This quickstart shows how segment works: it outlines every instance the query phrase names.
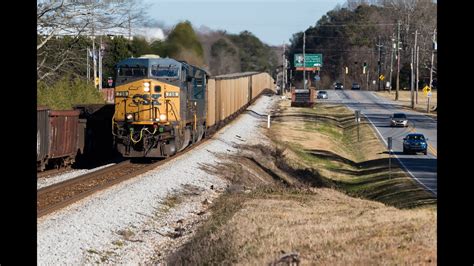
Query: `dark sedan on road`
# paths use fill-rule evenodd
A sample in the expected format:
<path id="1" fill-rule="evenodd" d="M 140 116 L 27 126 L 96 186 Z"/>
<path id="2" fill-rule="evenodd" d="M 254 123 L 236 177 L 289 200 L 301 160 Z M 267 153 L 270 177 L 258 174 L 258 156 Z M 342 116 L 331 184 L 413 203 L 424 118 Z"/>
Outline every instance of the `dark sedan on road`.
<path id="1" fill-rule="evenodd" d="M 428 146 L 427 141 L 429 139 L 425 139 L 424 135 L 420 133 L 411 133 L 413 134 L 408 134 L 403 140 L 403 154 L 422 152 L 426 155 L 427 155 L 427 150 Z"/>
<path id="2" fill-rule="evenodd" d="M 328 99 L 328 95 L 326 91 L 318 91 L 317 95 L 317 99 Z"/>
<path id="3" fill-rule="evenodd" d="M 343 84 L 339 82 L 336 82 L 335 84 L 335 88 L 333 89 L 338 90 L 342 90 L 343 88 Z"/>
<path id="4" fill-rule="evenodd" d="M 361 88 L 359 84 L 357 83 L 353 83 L 351 89 L 352 90 L 360 90 Z"/>
<path id="5" fill-rule="evenodd" d="M 408 125 L 408 121 L 407 116 L 403 113 L 394 113 L 391 117 L 390 125 L 393 126 L 400 126 L 407 127 Z"/>

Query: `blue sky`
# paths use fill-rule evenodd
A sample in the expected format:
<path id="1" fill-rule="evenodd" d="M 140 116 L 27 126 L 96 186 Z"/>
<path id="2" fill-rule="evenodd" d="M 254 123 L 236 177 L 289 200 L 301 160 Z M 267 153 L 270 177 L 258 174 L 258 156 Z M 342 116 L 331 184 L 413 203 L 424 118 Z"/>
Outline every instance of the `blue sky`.
<path id="1" fill-rule="evenodd" d="M 213 30 L 225 30 L 229 33 L 238 33 L 244 30 L 250 31 L 264 42 L 271 45 L 281 45 L 283 42 L 288 43 L 293 33 L 299 32 L 316 23 L 321 17 L 338 4 L 343 5 L 346 0 L 226 0 L 144 0 L 144 3 L 149 6 L 148 13 L 151 19 L 164 23 L 167 27 L 172 26 L 181 21 L 188 20 L 192 23 L 195 28 L 203 26 L 209 27 Z"/>

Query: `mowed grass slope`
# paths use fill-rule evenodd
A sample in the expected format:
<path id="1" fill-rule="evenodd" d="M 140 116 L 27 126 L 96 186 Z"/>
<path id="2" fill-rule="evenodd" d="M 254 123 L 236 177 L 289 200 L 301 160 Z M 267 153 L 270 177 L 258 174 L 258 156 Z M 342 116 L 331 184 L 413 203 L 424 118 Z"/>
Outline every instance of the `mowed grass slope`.
<path id="1" fill-rule="evenodd" d="M 273 125 L 269 135 L 275 142 L 288 148 L 289 152 L 294 153 L 292 162 L 295 167 L 306 167 L 317 169 L 326 178 L 332 180 L 337 188 L 351 195 L 379 201 L 400 208 L 416 207 L 425 205 L 436 204 L 436 198 L 421 187 L 401 169 L 394 157 L 391 161 L 391 170 L 389 166 L 389 158 L 385 148 L 375 134 L 372 127 L 366 121 L 362 121 L 358 130 L 353 112 L 343 106 L 325 104 L 317 105 L 313 109 L 305 108 L 295 108 L 289 107 L 287 101 L 280 105 L 280 114 Z M 295 116 L 295 112 L 300 113 L 301 117 Z"/>
<path id="2" fill-rule="evenodd" d="M 357 142 L 357 133 L 352 126 L 353 115 L 342 106 L 318 106 L 313 109 L 288 107 L 284 101 L 268 133 L 275 143 L 275 147 L 251 146 L 241 146 L 241 153 L 228 157 L 221 157 L 227 161 L 218 165 L 209 164 L 202 167 L 211 173 L 218 174 L 232 182 L 226 191 L 211 207 L 212 216 L 197 231 L 194 238 L 162 262 L 170 264 L 193 264 L 286 265 L 292 262 L 304 264 L 331 265 L 415 264 L 436 265 L 436 209 L 435 200 L 414 184 L 400 169 L 396 169 L 393 179 L 388 179 L 385 165 L 387 156 L 370 128 L 362 126 L 360 130 L 361 141 Z"/>

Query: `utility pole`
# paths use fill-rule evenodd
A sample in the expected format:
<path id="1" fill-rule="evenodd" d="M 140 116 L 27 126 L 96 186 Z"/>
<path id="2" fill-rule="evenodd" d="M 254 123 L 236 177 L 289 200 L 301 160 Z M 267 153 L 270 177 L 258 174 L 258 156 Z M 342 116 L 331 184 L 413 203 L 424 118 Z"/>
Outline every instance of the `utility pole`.
<path id="1" fill-rule="evenodd" d="M 431 90 L 432 88 L 432 82 L 433 70 L 434 58 L 434 54 L 435 50 L 437 47 L 435 45 L 436 41 L 435 40 L 436 33 L 436 29 L 434 29 L 433 36 L 433 46 L 431 58 L 431 62 L 430 75 L 430 82 L 429 86 Z"/>
<path id="2" fill-rule="evenodd" d="M 417 36 L 418 32 L 416 29 L 415 34 L 415 45 L 416 63 L 416 67 L 415 90 L 415 103 L 418 104 L 418 98 L 419 80 L 419 70 L 418 63 L 419 63 L 418 59 L 419 59 L 418 55 L 419 51 L 419 47 L 417 45 Z"/>
<path id="3" fill-rule="evenodd" d="M 369 69 L 367 69 L 367 85 L 366 90 L 369 90 Z"/>
<path id="4" fill-rule="evenodd" d="M 416 86 L 415 101 L 417 105 L 418 103 L 418 98 L 419 82 L 419 47 L 417 47 L 416 52 Z"/>
<path id="5" fill-rule="evenodd" d="M 411 48 L 411 60 L 410 67 L 411 71 L 410 80 L 411 100 L 411 108 L 414 109 L 414 71 L 413 67 L 414 61 L 414 50 L 415 49 Z"/>
<path id="6" fill-rule="evenodd" d="M 86 75 L 87 83 L 89 83 L 90 79 L 90 65 L 89 61 L 90 51 L 89 47 L 87 47 L 87 52 L 86 50 L 87 56 L 86 54 L 87 65 L 86 69 L 87 73 Z"/>
<path id="7" fill-rule="evenodd" d="M 92 45 L 93 65 L 93 78 L 94 87 L 98 88 L 97 87 L 96 83 L 97 75 L 97 64 L 96 59 L 95 40 L 95 22 L 94 13 L 94 9 L 92 9 Z"/>
<path id="8" fill-rule="evenodd" d="M 390 70 L 390 75 L 389 80 L 390 84 L 389 89 L 389 93 L 391 93 L 392 83 L 392 79 L 393 63 L 393 55 L 396 47 L 394 47 L 395 45 L 394 40 L 395 42 L 395 39 L 393 35 L 392 36 L 392 46 L 391 53 Z"/>
<path id="9" fill-rule="evenodd" d="M 94 85 L 97 89 L 96 78 L 97 80 L 97 65 L 96 56 L 95 41 L 95 37 L 94 35 L 92 36 L 93 40 L 93 53 L 92 51 L 93 55 L 93 71 L 94 77 L 93 82 L 94 80 Z"/>
<path id="10" fill-rule="evenodd" d="M 395 100 L 398 100 L 399 98 L 399 85 L 400 67 L 400 30 L 401 24 L 399 20 L 397 23 L 398 24 L 397 31 L 397 41 L 396 45 L 397 63 L 397 76 L 396 87 L 396 91 Z"/>
<path id="11" fill-rule="evenodd" d="M 100 36 L 100 45 L 98 53 L 99 53 L 99 82 L 98 87 L 100 91 L 102 88 L 102 48 L 103 50 L 102 36 Z"/>
<path id="12" fill-rule="evenodd" d="M 129 10 L 128 17 L 128 39 L 131 40 L 131 21 L 130 12 Z"/>
<path id="13" fill-rule="evenodd" d="M 286 78 L 285 80 L 286 65 L 285 48 L 285 44 L 283 41 L 283 48 L 282 69 L 283 73 L 281 74 L 283 74 L 282 87 L 282 94 L 285 90 L 286 81 L 285 83 Z"/>
<path id="14" fill-rule="evenodd" d="M 305 65 L 305 33 L 304 31 L 303 42 L 303 80 L 304 90 L 306 90 L 306 78 L 305 74 L 306 76 Z"/>
<path id="15" fill-rule="evenodd" d="M 380 35 L 378 38 L 378 42 L 377 46 L 379 51 L 378 68 L 378 91 L 380 91 L 381 86 L 381 82 L 380 78 L 381 74 L 381 47 L 384 46 L 380 44 Z"/>

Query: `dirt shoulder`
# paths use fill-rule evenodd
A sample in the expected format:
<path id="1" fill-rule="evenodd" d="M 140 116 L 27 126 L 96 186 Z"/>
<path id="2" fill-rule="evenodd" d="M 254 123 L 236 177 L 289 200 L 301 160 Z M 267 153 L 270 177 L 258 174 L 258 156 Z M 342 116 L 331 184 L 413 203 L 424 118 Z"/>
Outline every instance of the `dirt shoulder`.
<path id="1" fill-rule="evenodd" d="M 428 97 L 420 90 L 418 93 L 418 103 L 415 103 L 415 110 L 429 116 L 433 117 L 437 117 L 437 113 L 436 109 L 434 109 L 437 105 L 437 91 L 432 91 L 432 95 L 430 99 L 430 113 L 427 113 L 427 105 Z M 411 91 L 399 90 L 399 99 L 397 102 L 401 104 L 405 108 L 408 110 L 412 110 L 411 107 Z M 393 89 L 391 92 L 385 91 L 376 91 L 375 94 L 389 100 L 395 100 L 395 92 Z"/>
<path id="2" fill-rule="evenodd" d="M 240 153 L 231 156 L 221 155 L 225 162 L 218 165 L 208 164 L 202 166 L 207 172 L 218 174 L 232 182 L 225 193 L 215 201 L 210 210 L 212 215 L 197 231 L 194 237 L 165 259 L 156 262 L 165 262 L 171 264 L 265 264 L 282 265 L 291 262 L 306 264 L 436 264 L 436 200 L 409 178 L 395 164 L 391 178 L 388 177 L 387 157 L 382 146 L 369 125 L 361 126 L 358 140 L 353 114 L 344 107 L 335 105 L 319 105 L 312 109 L 289 107 L 289 101 L 281 101 L 270 130 L 265 129 L 266 134 L 274 143 L 273 147 L 240 145 Z"/>

